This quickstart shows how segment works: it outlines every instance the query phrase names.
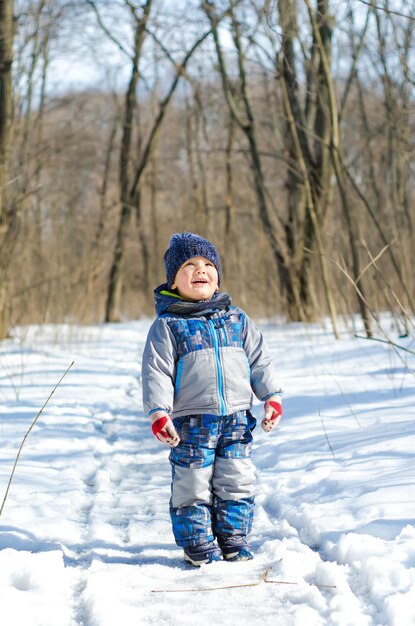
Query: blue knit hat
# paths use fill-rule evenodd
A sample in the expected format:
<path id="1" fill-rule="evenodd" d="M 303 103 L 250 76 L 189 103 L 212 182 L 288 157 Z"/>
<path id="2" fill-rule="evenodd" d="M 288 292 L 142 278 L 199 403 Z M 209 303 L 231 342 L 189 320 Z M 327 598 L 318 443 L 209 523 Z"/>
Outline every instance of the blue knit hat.
<path id="1" fill-rule="evenodd" d="M 220 285 L 221 279 L 221 270 L 219 256 L 214 245 L 204 238 L 192 233 L 186 232 L 175 234 L 171 237 L 169 247 L 165 253 L 164 260 L 168 286 L 170 290 L 177 272 L 183 263 L 192 258 L 199 256 L 209 259 L 216 267 L 218 274 L 218 286 Z"/>

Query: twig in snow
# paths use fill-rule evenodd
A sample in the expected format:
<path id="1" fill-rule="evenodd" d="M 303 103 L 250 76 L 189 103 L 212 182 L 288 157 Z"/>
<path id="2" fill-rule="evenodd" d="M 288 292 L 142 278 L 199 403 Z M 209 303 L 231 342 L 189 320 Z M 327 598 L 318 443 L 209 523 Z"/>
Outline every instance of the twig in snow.
<path id="1" fill-rule="evenodd" d="M 300 584 L 299 582 L 278 580 L 268 580 L 267 577 L 271 570 L 267 568 L 258 581 L 251 583 L 204 588 L 174 589 L 165 589 L 151 590 L 150 593 L 170 593 L 183 592 L 185 593 L 222 590 L 257 586 L 263 583 L 267 584 L 290 585 L 296 585 Z M 335 589 L 336 585 L 322 585 L 315 583 L 307 583 L 320 588 Z"/>
<path id="2" fill-rule="evenodd" d="M 266 580 L 264 582 L 267 584 L 291 585 L 297 585 L 301 583 L 296 582 L 282 581 Z M 326 585 L 310 582 L 304 581 L 308 584 L 315 587 L 325 589 L 335 589 L 337 585 Z"/>
<path id="3" fill-rule="evenodd" d="M 183 589 L 161 589 L 151 590 L 150 593 L 167 593 L 186 592 L 184 593 L 193 592 L 211 591 L 220 590 L 224 590 L 238 588 L 255 586 L 259 585 L 263 581 L 258 581 L 253 583 L 240 584 L 236 585 L 230 585 L 218 587 L 201 588 L 199 589 L 195 588 Z"/>
<path id="4" fill-rule="evenodd" d="M 13 467 L 8 483 L 5 494 L 0 511 L 0 517 L 1 517 L 8 495 L 9 491 L 20 456 L 22 450 L 26 440 L 34 427 L 38 419 L 44 410 L 55 391 L 61 383 L 63 379 L 76 361 L 72 361 L 72 362 L 63 374 L 58 382 L 52 390 L 47 399 L 36 416 L 31 425 L 27 431 L 20 445 Z"/>
<path id="5" fill-rule="evenodd" d="M 319 414 L 322 425 L 326 440 L 332 454 L 334 460 L 336 460 L 335 454 L 328 437 L 324 422 L 323 417 L 321 414 L 320 409 L 319 410 Z"/>
<path id="6" fill-rule="evenodd" d="M 218 587 L 204 588 L 196 589 L 198 588 L 184 589 L 169 589 L 151 590 L 150 593 L 164 593 L 187 592 L 210 591 L 228 589 L 247 587 L 256 586 L 266 581 L 266 578 L 272 569 L 268 568 L 263 572 L 261 577 L 258 581 L 251 583 L 224 586 Z"/>
<path id="7" fill-rule="evenodd" d="M 353 335 L 357 338 L 362 339 L 370 340 L 372 341 L 376 341 L 390 345 L 394 347 L 405 351 L 409 353 L 410 354 L 415 355 L 415 351 L 413 351 L 390 340 L 391 339 L 386 339 L 371 337 L 362 336 L 357 334 Z"/>

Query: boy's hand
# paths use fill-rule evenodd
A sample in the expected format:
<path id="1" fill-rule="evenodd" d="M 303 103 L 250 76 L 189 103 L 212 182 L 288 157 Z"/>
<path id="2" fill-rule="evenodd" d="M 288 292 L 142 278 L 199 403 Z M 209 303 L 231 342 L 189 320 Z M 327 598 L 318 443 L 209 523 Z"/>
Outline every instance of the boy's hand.
<path id="1" fill-rule="evenodd" d="M 264 417 L 261 423 L 262 428 L 265 432 L 269 432 L 273 430 L 279 423 L 282 415 L 282 409 L 281 400 L 280 396 L 272 396 L 264 403 Z"/>
<path id="2" fill-rule="evenodd" d="M 158 440 L 169 445 L 171 448 L 175 447 L 180 443 L 180 439 L 172 421 L 170 416 L 162 410 L 151 413 L 152 425 L 152 429 L 153 433 Z"/>

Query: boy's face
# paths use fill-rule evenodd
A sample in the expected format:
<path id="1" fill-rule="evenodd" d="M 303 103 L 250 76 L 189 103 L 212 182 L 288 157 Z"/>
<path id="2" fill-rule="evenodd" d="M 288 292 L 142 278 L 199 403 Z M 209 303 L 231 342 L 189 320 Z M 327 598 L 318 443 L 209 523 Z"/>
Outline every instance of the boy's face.
<path id="1" fill-rule="evenodd" d="M 172 289 L 177 289 L 179 295 L 185 299 L 191 301 L 209 300 L 218 288 L 218 273 L 216 267 L 208 258 L 200 257 L 194 257 L 186 261 L 179 269 L 172 285 Z"/>

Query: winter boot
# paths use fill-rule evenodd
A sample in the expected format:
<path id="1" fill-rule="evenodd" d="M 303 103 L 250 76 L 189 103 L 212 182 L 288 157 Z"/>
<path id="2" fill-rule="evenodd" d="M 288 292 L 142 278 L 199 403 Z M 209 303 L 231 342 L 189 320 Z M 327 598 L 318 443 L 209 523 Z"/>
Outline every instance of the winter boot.
<path id="1" fill-rule="evenodd" d="M 223 537 L 218 537 L 219 544 L 222 551 L 223 558 L 228 561 L 242 561 L 254 559 L 254 555 L 250 546 L 243 536 L 233 535 L 235 536 Z"/>
<path id="2" fill-rule="evenodd" d="M 197 567 L 203 564 L 209 563 L 221 560 L 221 552 L 214 542 L 210 542 L 194 546 L 189 546 L 184 548 L 184 559 L 188 562 Z"/>

